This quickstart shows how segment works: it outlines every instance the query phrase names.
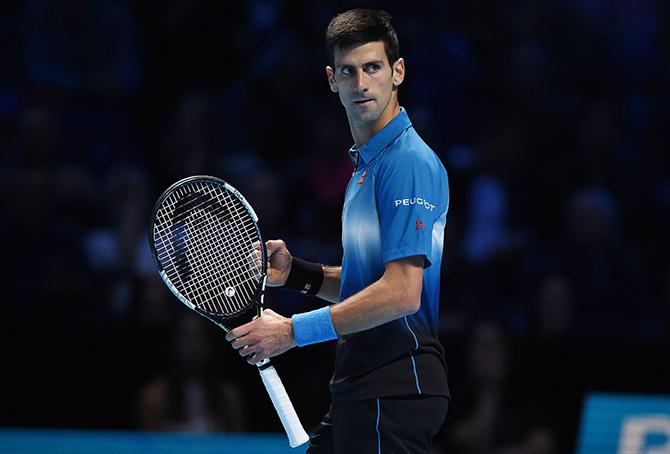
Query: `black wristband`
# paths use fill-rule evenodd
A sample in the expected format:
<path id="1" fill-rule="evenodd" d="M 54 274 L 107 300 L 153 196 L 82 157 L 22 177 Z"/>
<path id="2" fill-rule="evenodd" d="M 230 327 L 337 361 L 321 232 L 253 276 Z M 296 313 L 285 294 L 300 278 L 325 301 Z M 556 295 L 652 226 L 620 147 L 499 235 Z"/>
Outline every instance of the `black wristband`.
<path id="1" fill-rule="evenodd" d="M 284 286 L 284 288 L 296 291 L 303 294 L 312 296 L 316 295 L 319 291 L 323 282 L 324 276 L 322 264 L 309 262 L 299 258 L 293 257 L 292 262 L 291 270 Z"/>

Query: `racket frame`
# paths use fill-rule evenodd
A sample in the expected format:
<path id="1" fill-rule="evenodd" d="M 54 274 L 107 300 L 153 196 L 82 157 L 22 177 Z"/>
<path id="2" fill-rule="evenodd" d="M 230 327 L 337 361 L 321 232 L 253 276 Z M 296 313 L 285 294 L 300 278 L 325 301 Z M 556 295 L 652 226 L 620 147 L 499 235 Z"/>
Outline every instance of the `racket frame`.
<path id="1" fill-rule="evenodd" d="M 232 329 L 225 325 L 224 321 L 232 320 L 239 321 L 243 318 L 250 320 L 255 316 L 261 316 L 267 277 L 267 249 L 258 222 L 258 217 L 251 206 L 240 192 L 231 185 L 223 180 L 215 177 L 204 175 L 196 175 L 176 181 L 162 193 L 153 208 L 149 228 L 149 241 L 153 257 L 163 281 L 180 302 L 195 312 L 211 321 L 228 333 Z M 158 252 L 155 245 L 155 222 L 156 216 L 165 199 L 173 193 L 176 188 L 199 180 L 212 182 L 222 185 L 238 199 L 251 216 L 253 223 L 258 235 L 261 250 L 262 270 L 260 277 L 262 281 L 260 286 L 253 296 L 248 309 L 229 317 L 204 311 L 192 303 L 173 285 L 158 259 Z M 283 384 L 269 358 L 256 364 L 263 383 L 284 428 L 289 440 L 289 445 L 294 448 L 309 441 L 309 437 L 302 426 Z"/>
<path id="2" fill-rule="evenodd" d="M 253 208 L 239 191 L 223 179 L 207 175 L 194 175 L 182 179 L 172 184 L 163 192 L 154 205 L 149 226 L 149 243 L 154 261 L 165 284 L 178 299 L 190 309 L 210 320 L 221 328 L 227 333 L 234 327 L 225 326 L 224 322 L 230 320 L 238 321 L 235 326 L 250 320 L 254 317 L 261 315 L 264 302 L 264 296 L 267 277 L 267 251 L 264 239 L 258 223 L 258 216 Z M 155 243 L 155 222 L 156 216 L 166 198 L 170 196 L 178 188 L 198 181 L 208 182 L 221 185 L 240 201 L 250 215 L 259 238 L 262 266 L 260 277 L 262 281 L 260 287 L 255 293 L 246 310 L 229 317 L 223 315 L 211 313 L 201 309 L 189 301 L 172 283 L 158 258 L 158 253 Z"/>

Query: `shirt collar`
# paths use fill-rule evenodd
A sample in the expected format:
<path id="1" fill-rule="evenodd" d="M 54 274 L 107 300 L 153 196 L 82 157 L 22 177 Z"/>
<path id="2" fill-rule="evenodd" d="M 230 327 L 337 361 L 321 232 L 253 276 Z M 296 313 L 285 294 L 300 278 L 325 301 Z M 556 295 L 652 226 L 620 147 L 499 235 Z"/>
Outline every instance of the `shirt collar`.
<path id="1" fill-rule="evenodd" d="M 356 167 L 360 168 L 365 165 L 377 156 L 394 140 L 404 131 L 412 125 L 404 108 L 400 106 L 400 112 L 383 128 L 371 137 L 369 141 L 361 147 L 352 146 L 349 151 L 350 158 Z"/>

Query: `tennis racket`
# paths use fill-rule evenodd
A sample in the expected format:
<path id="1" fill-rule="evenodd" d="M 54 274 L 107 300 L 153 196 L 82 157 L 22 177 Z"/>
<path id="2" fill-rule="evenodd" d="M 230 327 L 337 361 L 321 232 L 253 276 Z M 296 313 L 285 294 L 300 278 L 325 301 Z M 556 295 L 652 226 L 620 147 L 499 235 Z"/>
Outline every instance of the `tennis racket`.
<path id="1" fill-rule="evenodd" d="M 223 180 L 208 176 L 192 176 L 176 182 L 161 195 L 154 208 L 149 234 L 151 248 L 162 279 L 168 287 L 184 305 L 228 331 L 261 315 L 267 272 L 267 253 L 254 210 L 239 192 Z M 309 440 L 275 369 L 267 359 L 257 364 L 260 375 L 289 439 L 290 447 L 296 447 Z"/>

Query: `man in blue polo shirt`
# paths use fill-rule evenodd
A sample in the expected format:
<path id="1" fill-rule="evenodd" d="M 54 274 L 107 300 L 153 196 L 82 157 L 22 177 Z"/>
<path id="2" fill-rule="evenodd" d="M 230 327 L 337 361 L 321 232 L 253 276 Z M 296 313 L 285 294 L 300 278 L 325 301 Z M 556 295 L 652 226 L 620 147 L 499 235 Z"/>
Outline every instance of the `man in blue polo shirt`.
<path id="1" fill-rule="evenodd" d="M 281 239 L 266 242 L 269 259 L 268 285 L 283 286 L 336 304 L 287 318 L 266 309 L 262 317 L 227 333 L 227 339 L 252 364 L 296 347 L 338 338 L 335 369 L 331 382 L 332 404 L 329 412 L 311 438 L 308 453 L 429 453 L 433 436 L 438 432 L 446 416 L 449 394 L 443 348 L 438 339 L 439 286 L 443 239 L 449 196 L 446 170 L 431 149 L 421 140 L 398 101 L 397 92 L 405 73 L 404 60 L 398 56 L 398 40 L 386 12 L 357 9 L 337 15 L 330 23 L 325 37 L 332 63 L 326 67 L 327 82 L 343 103 L 355 144 L 349 151 L 355 169 L 346 191 L 342 219 L 343 266 L 318 265 L 291 256 Z"/>

